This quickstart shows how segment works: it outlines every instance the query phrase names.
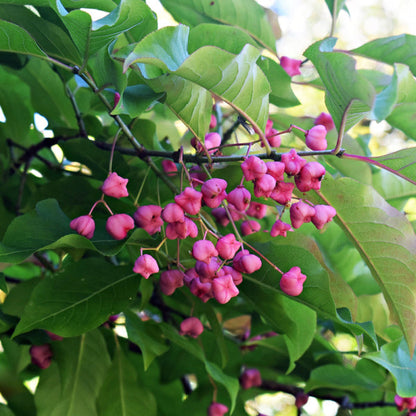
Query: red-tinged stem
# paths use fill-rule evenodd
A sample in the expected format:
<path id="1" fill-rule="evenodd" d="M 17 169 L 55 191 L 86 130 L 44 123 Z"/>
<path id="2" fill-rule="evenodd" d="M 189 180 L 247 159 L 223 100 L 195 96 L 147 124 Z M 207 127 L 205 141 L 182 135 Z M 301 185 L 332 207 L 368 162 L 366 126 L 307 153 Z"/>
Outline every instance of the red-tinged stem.
<path id="1" fill-rule="evenodd" d="M 368 157 L 364 156 L 363 156 L 344 153 L 343 152 L 342 157 L 343 158 L 354 160 L 361 161 L 368 163 L 386 170 L 410 182 L 411 183 L 416 185 L 416 181 L 413 180 L 402 174 L 398 171 L 393 169 L 388 166 L 383 164 Z"/>
<path id="2" fill-rule="evenodd" d="M 243 244 L 247 246 L 263 259 L 276 270 L 283 275 L 283 272 L 273 263 L 270 260 L 257 250 L 251 245 L 245 241 L 243 241 Z"/>
<path id="3" fill-rule="evenodd" d="M 336 146 L 335 147 L 332 151 L 333 154 L 338 156 L 339 152 L 341 151 L 342 143 L 344 135 L 348 112 L 352 104 L 352 100 L 351 100 L 346 107 L 343 114 L 338 134 Z"/>
<path id="4" fill-rule="evenodd" d="M 112 216 L 113 215 L 114 215 L 112 211 L 108 205 L 104 200 L 104 193 L 101 198 L 102 199 L 97 200 L 93 205 L 88 215 L 91 216 L 92 213 L 98 204 L 101 203 L 105 206 Z"/>

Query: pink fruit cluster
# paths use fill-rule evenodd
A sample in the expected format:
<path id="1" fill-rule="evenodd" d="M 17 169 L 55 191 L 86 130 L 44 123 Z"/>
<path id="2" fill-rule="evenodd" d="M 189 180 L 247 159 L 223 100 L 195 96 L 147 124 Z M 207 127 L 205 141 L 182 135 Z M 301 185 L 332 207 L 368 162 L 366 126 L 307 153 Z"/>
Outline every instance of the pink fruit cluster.
<path id="1" fill-rule="evenodd" d="M 125 238 L 130 230 L 134 228 L 134 221 L 132 217 L 126 214 L 112 214 L 107 220 L 106 225 L 107 232 L 116 240 L 121 240 Z M 126 186 L 129 180 L 119 176 L 116 172 L 111 172 L 103 183 L 101 189 L 105 195 L 119 199 L 120 198 L 129 196 Z M 92 217 L 91 213 L 73 219 L 70 223 L 70 227 L 79 234 L 89 239 L 93 237 L 95 229 L 95 223 Z M 102 202 L 101 200 L 96 202 Z"/>
<path id="2" fill-rule="evenodd" d="M 402 412 L 402 411 L 407 409 L 410 410 L 414 409 L 416 406 L 416 396 L 408 397 L 402 397 L 398 395 L 394 396 L 394 401 L 397 407 L 398 411 Z"/>

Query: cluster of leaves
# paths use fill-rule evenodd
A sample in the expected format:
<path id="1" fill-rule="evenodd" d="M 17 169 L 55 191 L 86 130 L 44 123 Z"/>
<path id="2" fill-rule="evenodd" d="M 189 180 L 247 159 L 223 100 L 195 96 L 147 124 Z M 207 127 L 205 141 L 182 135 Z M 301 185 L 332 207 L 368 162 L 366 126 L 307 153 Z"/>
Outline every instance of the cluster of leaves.
<path id="1" fill-rule="evenodd" d="M 416 102 L 415 37 L 407 35 L 375 40 L 352 51 L 336 51 L 334 37 L 312 44 L 304 53 L 318 77 L 305 84 L 325 90 L 325 103 L 337 127 L 327 138 L 334 151 L 316 156 L 328 171 L 320 191 L 307 196 L 313 204 L 332 204 L 338 215 L 323 233 L 308 225 L 284 238 L 273 238 L 265 232 L 245 237 L 258 252 L 285 271 L 298 265 L 308 277 L 301 295 L 293 299 L 280 291 L 278 274 L 269 264 L 243 280 L 239 296 L 227 304 L 203 303 L 182 289 L 169 298 L 158 291 L 155 275 L 145 281 L 131 271 L 141 248 L 156 247 L 163 240 L 138 228 L 122 241 L 114 241 L 105 231 L 106 212 L 96 209 L 96 231 L 91 241 L 72 232 L 69 220 L 88 213 L 92 203 L 100 198 L 99 186 L 107 176 L 112 139 L 119 137 L 112 164 L 121 176 L 129 179 L 129 195 L 140 194 L 139 204 L 167 205 L 181 186 L 181 181 L 162 174 L 161 159 L 168 158 L 210 165 L 209 156 L 189 154 L 192 135 L 203 141 L 211 120 L 213 97 L 220 105 L 217 130 L 221 135 L 241 115 L 261 138 L 269 117 L 281 131 L 294 124 L 309 130 L 315 118 L 305 114 L 300 117 L 289 116 L 284 109 L 300 104 L 291 88 L 292 79 L 278 63 L 270 15 L 253 0 L 162 0 L 163 5 L 180 25 L 158 29 L 156 16 L 142 0 L 35 0 L 30 7 L 20 0 L 0 0 L 0 104 L 6 120 L 0 124 L 0 237 L 0 298 L 0 391 L 8 405 L 0 405 L 0 415 L 150 415 L 203 414 L 213 399 L 229 406 L 230 414 L 245 415 L 244 403 L 262 390 L 240 391 L 238 380 L 243 367 L 257 367 L 264 379 L 261 387 L 292 392 L 296 385 L 317 398 L 331 398 L 359 415 L 370 412 L 356 403 L 390 403 L 394 395 L 416 396 L 416 359 L 412 358 L 416 343 L 416 239 L 414 227 L 402 209 L 416 194 L 415 148 L 410 148 L 380 157 L 372 157 L 366 135 L 354 139 L 343 133 L 363 120 L 384 120 L 416 141 L 414 118 Z M 238 186 L 245 149 L 225 148 L 215 167 L 215 176 L 226 178 L 230 186 Z M 41 370 L 30 363 L 29 346 L 50 343 L 54 355 L 50 367 Z M 200 317 L 206 329 L 197 341 L 178 335 L 179 322 L 190 315 Z M 188 253 L 194 241 L 189 239 L 168 244 L 157 253 L 161 266 L 174 262 L 177 251 Z M 356 55 L 390 64 L 392 73 L 356 69 Z M 345 355 L 333 342 L 334 334 L 349 334 L 356 338 L 356 348 Z M 134 213 L 138 202 L 132 197 L 111 202 L 114 211 Z M 281 150 L 305 149 L 303 137 L 292 134 Z M 48 131 L 39 131 L 34 125 L 35 112 L 48 119 Z M 80 7 L 109 12 L 97 22 Z M 398 414 L 394 407 L 370 409 L 372 415 Z M 344 2 L 326 1 L 335 20 Z M 174 125 L 178 118 L 188 127 L 183 137 Z M 267 148 L 262 157 L 279 160 L 280 154 Z M 63 341 L 51 341 L 45 330 L 64 337 Z M 39 376 L 37 388 L 29 390 L 27 381 Z M 251 139 L 238 126 L 237 137 Z M 122 313 L 115 324 L 107 318 Z M 121 94 L 117 106 L 113 105 L 116 93 Z M 260 337 L 273 330 L 278 336 Z"/>

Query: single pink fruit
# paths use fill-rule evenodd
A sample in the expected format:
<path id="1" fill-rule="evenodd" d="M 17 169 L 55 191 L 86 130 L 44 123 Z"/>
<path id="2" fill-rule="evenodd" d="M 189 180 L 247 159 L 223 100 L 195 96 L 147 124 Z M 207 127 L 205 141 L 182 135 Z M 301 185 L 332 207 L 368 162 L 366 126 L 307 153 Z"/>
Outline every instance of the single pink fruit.
<path id="1" fill-rule="evenodd" d="M 248 207 L 250 203 L 251 199 L 251 195 L 249 191 L 245 188 L 242 186 L 238 186 L 238 187 L 232 190 L 227 196 L 227 201 L 235 206 L 235 208 L 239 211 L 245 211 Z"/>
<path id="2" fill-rule="evenodd" d="M 211 117 L 209 127 L 210 130 L 215 128 L 217 125 L 217 120 L 215 116 L 215 115 L 212 114 Z"/>
<path id="3" fill-rule="evenodd" d="M 284 153 L 281 157 L 281 161 L 285 164 L 285 173 L 292 176 L 298 174 L 301 169 L 307 162 L 306 160 L 300 157 L 297 153 L 295 149 L 291 149 L 288 153 Z"/>
<path id="4" fill-rule="evenodd" d="M 276 185 L 276 181 L 274 177 L 266 173 L 260 178 L 255 180 L 254 183 L 254 195 L 259 198 L 262 197 L 268 198 L 270 196 L 274 189 Z"/>
<path id="5" fill-rule="evenodd" d="M 285 165 L 283 162 L 273 161 L 268 161 L 270 162 L 266 162 L 267 170 L 267 174 L 273 177 L 276 181 L 280 181 L 284 180 Z"/>
<path id="6" fill-rule="evenodd" d="M 198 277 L 193 279 L 190 285 L 190 290 L 192 294 L 198 297 L 205 303 L 210 299 L 213 297 L 212 289 L 212 285 L 211 282 L 201 282 L 200 277 L 199 279 Z"/>
<path id="7" fill-rule="evenodd" d="M 79 234 L 89 239 L 93 237 L 95 229 L 95 223 L 93 219 L 90 215 L 83 215 L 85 216 L 81 216 L 74 219 L 70 222 L 70 228 L 74 230 Z"/>
<path id="8" fill-rule="evenodd" d="M 295 406 L 299 409 L 305 405 L 308 401 L 309 397 L 309 395 L 303 392 L 296 393 Z"/>
<path id="9" fill-rule="evenodd" d="M 177 165 L 171 160 L 167 159 L 165 159 L 161 161 L 163 171 L 165 172 L 167 176 L 171 177 L 176 175 L 178 171 Z"/>
<path id="10" fill-rule="evenodd" d="M 235 236 L 234 234 L 230 233 L 219 239 L 216 244 L 216 248 L 218 252 L 219 255 L 224 259 L 229 260 L 233 258 L 238 250 L 239 250 L 241 246 L 240 242 L 236 241 Z"/>
<path id="11" fill-rule="evenodd" d="M 241 168 L 243 171 L 244 176 L 247 181 L 251 181 L 259 178 L 264 175 L 267 171 L 267 167 L 264 161 L 256 156 L 250 156 L 241 164 Z"/>
<path id="12" fill-rule="evenodd" d="M 121 177 L 115 172 L 112 172 L 106 179 L 101 187 L 101 189 L 105 195 L 117 198 L 125 197 L 128 196 L 128 191 L 126 187 L 128 180 Z"/>
<path id="13" fill-rule="evenodd" d="M 322 125 L 326 128 L 327 132 L 335 128 L 335 125 L 331 115 L 327 113 L 323 112 L 315 119 L 314 125 Z"/>
<path id="14" fill-rule="evenodd" d="M 295 186 L 295 184 L 290 182 L 287 183 L 282 181 L 278 181 L 274 189 L 270 195 L 270 198 L 279 203 L 280 204 L 285 205 L 289 203 L 291 201 L 292 197 L 293 190 Z"/>
<path id="15" fill-rule="evenodd" d="M 178 270 L 168 270 L 163 272 L 162 272 L 160 277 L 159 284 L 161 290 L 164 294 L 169 296 L 173 294 L 177 288 L 184 286 L 184 276 L 182 272 Z"/>
<path id="16" fill-rule="evenodd" d="M 161 217 L 164 221 L 169 223 L 178 222 L 184 222 L 185 220 L 184 210 L 176 203 L 170 203 L 165 206 L 166 207 L 162 210 Z"/>
<path id="17" fill-rule="evenodd" d="M 222 207 L 217 207 L 219 208 L 214 208 L 211 212 L 215 219 L 217 223 L 224 227 L 227 226 L 230 221 L 227 214 L 226 210 Z"/>
<path id="18" fill-rule="evenodd" d="M 138 227 L 142 228 L 147 231 L 151 235 L 157 232 L 161 231 L 161 226 L 163 225 L 163 221 L 161 217 L 162 207 L 155 205 L 148 205 L 139 207 L 138 208 L 133 216 L 136 223 Z"/>
<path id="19" fill-rule="evenodd" d="M 33 345 L 30 349 L 29 351 L 31 356 L 31 362 L 35 365 L 42 369 L 46 369 L 50 366 L 53 355 L 52 351 L 49 344 L 44 344 L 42 345 Z"/>
<path id="20" fill-rule="evenodd" d="M 218 256 L 218 252 L 212 242 L 208 240 L 199 240 L 194 243 L 192 250 L 192 255 L 195 259 L 206 263 L 209 264 L 210 261 L 212 257 L 216 257 Z"/>
<path id="21" fill-rule="evenodd" d="M 296 266 L 291 268 L 288 272 L 284 273 L 280 281 L 280 287 L 283 292 L 290 296 L 297 296 L 301 294 L 303 290 L 303 284 L 306 279 L 305 275 L 301 273 L 301 269 Z"/>
<path id="22" fill-rule="evenodd" d="M 315 211 L 315 215 L 311 218 L 311 221 L 319 231 L 321 229 L 329 222 L 332 221 L 333 218 L 336 214 L 336 210 L 332 206 L 326 205 L 315 205 L 314 207 Z"/>
<path id="23" fill-rule="evenodd" d="M 148 279 L 150 275 L 159 272 L 159 268 L 157 263 L 155 259 L 151 256 L 147 254 L 146 254 L 139 256 L 136 260 L 134 265 L 133 272 L 137 273 L 141 275 L 146 279 Z"/>
<path id="24" fill-rule="evenodd" d="M 303 61 L 299 60 L 293 59 L 286 56 L 282 56 L 280 59 L 280 63 L 281 67 L 285 70 L 290 77 L 301 74 L 300 67 Z"/>
<path id="25" fill-rule="evenodd" d="M 260 258 L 255 255 L 250 254 L 248 250 L 242 250 L 236 254 L 233 260 L 233 268 L 241 273 L 250 274 L 260 269 L 262 265 Z"/>
<path id="26" fill-rule="evenodd" d="M 184 191 L 174 197 L 176 203 L 182 207 L 185 212 L 191 215 L 195 215 L 198 214 L 201 208 L 202 197 L 202 193 L 190 187 L 185 187 Z"/>
<path id="27" fill-rule="evenodd" d="M 324 125 L 316 125 L 307 132 L 305 136 L 305 142 L 308 147 L 312 150 L 319 151 L 327 149 L 327 142 L 326 137 L 327 131 Z"/>
<path id="28" fill-rule="evenodd" d="M 237 288 L 231 275 L 227 274 L 213 279 L 212 284 L 212 288 L 214 297 L 219 303 L 223 304 L 228 303 L 231 298 L 236 296 L 239 294 L 239 290 Z"/>
<path id="29" fill-rule="evenodd" d="M 205 135 L 205 146 L 209 153 L 215 153 L 218 149 L 221 144 L 221 136 L 216 132 L 210 132 Z"/>
<path id="30" fill-rule="evenodd" d="M 255 218 L 260 219 L 264 218 L 267 212 L 267 205 L 252 201 L 251 201 L 249 206 L 246 211 L 246 214 Z"/>
<path id="31" fill-rule="evenodd" d="M 302 192 L 307 192 L 311 190 L 311 189 L 318 190 L 321 188 L 321 182 L 326 172 L 324 167 L 318 162 L 309 162 L 303 166 L 299 173 L 295 177 L 295 182 L 298 189 Z"/>
<path id="32" fill-rule="evenodd" d="M 229 410 L 228 407 L 223 404 L 215 402 L 213 402 L 209 407 L 207 413 L 208 416 L 223 416 Z"/>
<path id="33" fill-rule="evenodd" d="M 213 178 L 205 182 L 204 183 L 201 188 L 201 192 L 203 196 L 203 200 L 208 207 L 213 208 L 217 208 L 227 196 L 225 190 L 227 186 L 227 182 L 225 180 L 217 178 Z"/>
<path id="34" fill-rule="evenodd" d="M 288 231 L 293 231 L 290 224 L 285 223 L 281 220 L 277 220 L 273 225 L 270 234 L 272 237 L 281 236 L 286 237 Z"/>
<path id="35" fill-rule="evenodd" d="M 246 369 L 241 375 L 239 379 L 241 387 L 244 389 L 248 389 L 253 387 L 257 387 L 261 386 L 262 382 L 261 374 L 260 374 L 259 370 L 254 368 L 249 368 L 251 369 Z"/>
<path id="36" fill-rule="evenodd" d="M 246 236 L 254 233 L 260 231 L 261 227 L 260 223 L 254 220 L 247 220 L 243 222 L 242 222 L 240 228 L 241 226 L 241 232 L 243 236 Z"/>
<path id="37" fill-rule="evenodd" d="M 195 317 L 191 317 L 182 321 L 180 325 L 180 335 L 187 335 L 193 338 L 197 338 L 203 331 L 204 329 L 203 325 L 199 319 Z"/>
<path id="38" fill-rule="evenodd" d="M 292 204 L 290 208 L 290 216 L 292 227 L 296 229 L 300 227 L 304 223 L 311 222 L 312 218 L 315 214 L 315 209 L 306 203 L 299 201 L 299 202 Z"/>
<path id="39" fill-rule="evenodd" d="M 281 137 L 278 131 L 277 130 L 272 128 L 266 136 L 266 138 L 271 147 L 279 147 L 281 144 Z"/>
<path id="40" fill-rule="evenodd" d="M 124 239 L 127 235 L 128 231 L 134 228 L 134 222 L 133 218 L 126 214 L 117 214 L 110 216 L 107 220 L 106 225 L 106 229 L 109 234 L 116 240 L 120 240 Z"/>

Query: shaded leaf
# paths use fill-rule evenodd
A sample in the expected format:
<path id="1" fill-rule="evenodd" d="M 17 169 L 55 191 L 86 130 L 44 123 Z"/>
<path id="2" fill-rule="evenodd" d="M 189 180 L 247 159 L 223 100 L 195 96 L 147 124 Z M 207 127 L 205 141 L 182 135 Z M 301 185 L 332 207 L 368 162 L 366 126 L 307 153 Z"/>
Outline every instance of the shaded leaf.
<path id="1" fill-rule="evenodd" d="M 275 44 L 276 40 L 264 9 L 252 0 L 229 0 L 226 2 L 206 0 L 186 0 L 179 2 L 172 0 L 162 0 L 161 3 L 172 15 L 178 22 L 183 23 L 189 26 L 195 26 L 202 23 L 220 23 L 238 27 L 246 32 L 262 45 L 275 53 Z"/>
<path id="2" fill-rule="evenodd" d="M 388 370 L 392 375 L 396 382 L 396 393 L 403 397 L 416 396 L 416 357 L 415 353 L 411 359 L 409 349 L 404 337 L 392 342 L 384 345 L 379 352 L 369 353 L 365 354 L 364 358 L 372 360 Z"/>
<path id="3" fill-rule="evenodd" d="M 416 282 L 414 278 L 414 272 L 416 265 L 416 237 L 411 225 L 404 214 L 391 207 L 379 194 L 370 187 L 359 183 L 349 178 L 342 178 L 335 180 L 328 179 L 320 193 L 323 198 L 322 202 L 332 205 L 337 211 L 336 221 L 353 242 L 371 271 L 381 288 L 391 311 L 393 319 L 402 329 L 408 343 L 413 351 L 416 341 L 416 330 L 414 323 L 416 316 Z"/>
<path id="4" fill-rule="evenodd" d="M 144 387 L 138 384 L 137 378 L 137 374 L 134 367 L 123 354 L 118 346 L 112 364 L 108 371 L 97 401 L 100 416 L 111 416 L 115 415 L 126 416 L 135 416 L 139 414 L 153 416 L 157 416 L 157 406 L 153 394 Z"/>
<path id="5" fill-rule="evenodd" d="M 392 111 L 396 103 L 398 96 L 398 79 L 396 71 L 395 71 L 388 86 L 384 89 L 378 94 L 376 96 L 372 110 L 371 117 L 379 122 L 387 118 Z"/>
<path id="6" fill-rule="evenodd" d="M 400 35 L 382 38 L 371 41 L 351 51 L 352 53 L 357 54 L 383 62 L 390 64 L 401 63 L 408 65 L 414 76 L 416 76 L 416 36 L 407 34 L 402 34 Z"/>
<path id="7" fill-rule="evenodd" d="M 146 371 L 154 359 L 169 350 L 169 346 L 165 343 L 160 329 L 157 323 L 150 321 L 142 321 L 137 315 L 130 311 L 125 311 L 126 321 L 126 327 L 129 339 L 131 341 L 140 347 L 143 357 L 144 368 Z"/>
<path id="8" fill-rule="evenodd" d="M 110 365 L 110 360 L 104 339 L 99 331 L 95 330 L 82 335 L 79 337 L 66 339 L 54 345 L 54 353 L 59 367 L 62 383 L 61 395 L 58 402 L 50 416 L 92 416 L 97 415 L 96 404 L 96 399 L 107 372 Z"/>
<path id="9" fill-rule="evenodd" d="M 135 274 L 130 273 L 131 269 L 127 266 L 117 267 L 110 264 L 104 260 L 89 258 L 70 265 L 61 273 L 51 278 L 45 278 L 34 290 L 15 331 L 15 336 L 36 328 L 46 329 L 62 336 L 73 336 L 85 332 L 98 326 L 107 320 L 110 315 L 115 315 L 127 306 L 128 302 L 135 294 L 139 283 Z"/>
<path id="10" fill-rule="evenodd" d="M 336 41 L 336 38 L 329 38 L 311 45 L 305 52 L 304 55 L 311 60 L 318 72 L 326 89 L 326 95 L 325 99 L 326 105 L 334 120 L 335 126 L 339 129 L 344 112 L 348 109 L 345 131 L 347 131 L 368 114 L 372 106 L 375 92 L 373 87 L 367 79 L 356 70 L 356 61 L 350 56 L 344 53 L 332 51 Z"/>

